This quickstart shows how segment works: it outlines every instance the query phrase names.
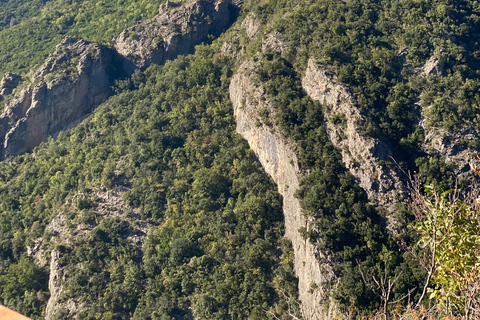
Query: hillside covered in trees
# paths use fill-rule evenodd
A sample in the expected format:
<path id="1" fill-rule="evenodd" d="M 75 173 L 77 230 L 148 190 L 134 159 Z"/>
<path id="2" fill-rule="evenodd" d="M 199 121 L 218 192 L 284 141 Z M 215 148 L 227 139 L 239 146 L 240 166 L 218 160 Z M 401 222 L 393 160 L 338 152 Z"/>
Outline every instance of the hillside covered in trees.
<path id="1" fill-rule="evenodd" d="M 386 319 L 420 319 L 429 315 L 437 319 L 475 319 L 480 313 L 480 218 L 476 184 L 480 146 L 480 7 L 477 1 L 427 0 L 286 0 L 238 1 L 216 0 L 157 1 L 149 0 L 0 0 L 0 75 L 6 74 L 0 84 L 2 160 L 0 164 L 0 303 L 34 319 L 361 319 L 368 316 Z"/>

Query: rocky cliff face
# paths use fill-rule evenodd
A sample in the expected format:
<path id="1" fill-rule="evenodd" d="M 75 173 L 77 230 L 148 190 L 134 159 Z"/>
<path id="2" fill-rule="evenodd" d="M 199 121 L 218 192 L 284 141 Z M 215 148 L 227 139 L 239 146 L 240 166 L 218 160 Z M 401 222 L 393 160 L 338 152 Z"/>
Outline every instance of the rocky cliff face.
<path id="1" fill-rule="evenodd" d="M 34 74 L 31 80 L 31 84 L 19 92 L 8 104 L 0 117 L 0 139 L 2 143 L 1 154 L 2 158 L 17 155 L 30 150 L 49 137 L 78 123 L 95 107 L 105 100 L 110 94 L 111 79 L 107 71 L 112 57 L 111 51 L 97 44 L 67 36 L 57 47 L 55 51 Z"/>
<path id="2" fill-rule="evenodd" d="M 303 239 L 298 230 L 308 224 L 302 214 L 299 200 L 294 197 L 294 193 L 299 187 L 299 180 L 300 175 L 297 158 L 293 145 L 279 131 L 275 126 L 266 126 L 259 124 L 258 117 L 259 110 L 269 109 L 272 119 L 275 112 L 263 87 L 254 82 L 256 66 L 254 60 L 249 60 L 242 64 L 232 79 L 230 87 L 230 97 L 233 104 L 237 125 L 236 129 L 247 141 L 267 173 L 272 177 L 277 184 L 279 193 L 283 196 L 283 208 L 285 220 L 286 236 L 292 242 L 295 259 L 295 272 L 299 279 L 299 297 L 302 303 L 302 311 L 305 319 L 313 320 L 326 319 L 331 319 L 333 309 L 326 311 L 328 298 L 323 284 L 333 279 L 333 274 L 328 265 L 320 266 L 315 256 L 317 253 L 314 247 L 310 242 Z"/>
<path id="3" fill-rule="evenodd" d="M 480 131 L 471 126 L 467 125 L 462 128 L 458 128 L 454 131 L 449 131 L 443 128 L 430 125 L 428 119 L 428 107 L 422 109 L 422 117 L 420 124 L 424 131 L 424 140 L 420 150 L 432 157 L 434 155 L 441 157 L 452 170 L 454 175 L 459 178 L 463 178 L 472 177 L 476 171 L 480 171 L 480 149 L 478 143 L 480 139 Z"/>
<path id="4" fill-rule="evenodd" d="M 405 198 L 405 191 L 399 173 L 393 168 L 386 167 L 381 161 L 390 161 L 392 154 L 387 144 L 382 141 L 362 135 L 359 131 L 357 124 L 364 121 L 363 117 L 355 106 L 354 98 L 347 87 L 337 81 L 336 77 L 317 67 L 312 58 L 309 63 L 302 81 L 303 88 L 310 97 L 324 105 L 324 114 L 327 124 L 327 132 L 332 143 L 341 153 L 344 164 L 356 178 L 358 184 L 367 192 L 369 199 L 391 213 L 395 211 L 395 204 Z"/>
<path id="5" fill-rule="evenodd" d="M 265 95 L 265 89 L 255 81 L 256 64 L 254 60 L 248 60 L 242 64 L 233 78 L 230 87 L 230 97 L 232 101 L 237 124 L 237 131 L 246 139 L 267 173 L 277 182 L 279 192 L 283 197 L 283 206 L 285 219 L 286 237 L 292 241 L 295 257 L 295 272 L 299 279 L 299 294 L 305 319 L 331 319 L 336 309 L 331 303 L 328 309 L 328 300 L 325 284 L 335 278 L 328 265 L 319 265 L 316 255 L 321 255 L 310 242 L 304 240 L 298 231 L 301 227 L 308 227 L 308 223 L 302 214 L 299 200 L 293 196 L 299 185 L 300 172 L 294 145 L 285 138 L 275 125 L 266 126 L 261 123 L 275 123 L 275 111 L 270 102 L 270 98 Z M 405 198 L 405 190 L 399 174 L 395 169 L 389 168 L 381 162 L 390 161 L 392 154 L 387 143 L 361 134 L 357 125 L 365 120 L 358 110 L 351 92 L 346 86 L 338 82 L 336 77 L 317 67 L 314 61 L 310 59 L 306 72 L 302 79 L 302 86 L 308 95 L 325 106 L 324 111 L 328 136 L 333 144 L 341 153 L 344 164 L 355 177 L 358 183 L 367 193 L 371 201 L 392 214 L 395 209 L 395 204 Z M 268 109 L 271 121 L 261 121 L 259 112 Z M 389 229 L 394 230 L 396 226 L 394 221 L 390 220 Z"/>
<path id="6" fill-rule="evenodd" d="M 45 311 L 45 319 L 47 320 L 54 319 L 54 316 L 59 316 L 62 312 L 67 314 L 73 314 L 79 311 L 82 306 L 79 302 L 72 299 L 61 301 L 64 290 L 62 283 L 65 282 L 68 276 L 65 271 L 65 265 L 62 265 L 60 261 L 63 254 L 59 249 L 53 249 L 50 253 L 49 276 L 48 287 L 50 295 Z M 64 214 L 60 214 L 52 220 L 46 229 L 54 235 L 50 242 L 55 243 L 62 243 L 62 245 L 67 245 L 71 242 L 71 238 L 77 239 L 86 233 L 82 232 L 81 236 L 77 231 L 72 232 L 66 227 L 67 219 Z"/>
<path id="7" fill-rule="evenodd" d="M 124 69 L 119 72 L 129 74 L 137 68 L 147 67 L 152 63 L 162 64 L 167 60 L 176 58 L 178 55 L 192 53 L 195 46 L 206 39 L 208 35 L 218 35 L 229 25 L 231 15 L 242 2 L 223 0 L 197 0 L 183 6 L 179 3 L 169 1 L 160 7 L 160 13 L 155 18 L 125 30 L 118 38 L 114 39 L 115 48 L 118 52 L 95 43 L 67 36 L 57 47 L 55 51 L 34 74 L 29 85 L 19 92 L 7 105 L 0 117 L 0 159 L 30 151 L 36 146 L 48 138 L 79 123 L 95 108 L 109 97 L 111 93 L 110 86 L 115 76 L 112 71 L 118 68 L 115 63 L 123 64 Z M 21 79 L 16 75 L 7 73 L 0 84 L 0 101 L 16 87 Z"/>
<path id="8" fill-rule="evenodd" d="M 423 100 L 422 94 L 420 94 L 418 105 L 421 110 L 421 118 L 419 124 L 424 131 L 424 140 L 420 150 L 429 155 L 436 155 L 444 158 L 446 164 L 451 166 L 455 175 L 461 178 L 475 174 L 472 172 L 480 170 L 480 159 L 478 156 L 480 150 L 478 142 L 480 138 L 480 131 L 474 128 L 471 124 L 466 124 L 461 128 L 457 128 L 453 131 L 449 131 L 441 127 L 435 126 L 435 122 L 429 119 L 430 107 Z M 442 77 L 445 73 L 443 63 L 435 57 L 430 57 L 418 72 L 425 77 Z"/>
<path id="9" fill-rule="evenodd" d="M 126 58 L 125 68 L 130 72 L 136 68 L 143 68 L 153 63 L 162 64 L 166 61 L 172 59 L 181 54 L 192 54 L 196 45 L 207 39 L 208 35 L 218 35 L 225 30 L 229 23 L 231 11 L 228 0 L 198 0 L 180 7 L 180 3 L 168 1 L 160 7 L 159 14 L 151 20 L 145 21 L 123 31 L 114 41 L 115 49 Z"/>
<path id="10" fill-rule="evenodd" d="M 3 100 L 5 96 L 10 95 L 13 91 L 19 84 L 22 80 L 21 76 L 17 74 L 9 72 L 7 72 L 3 77 L 1 81 L 0 82 L 0 101 L 2 101 Z"/>

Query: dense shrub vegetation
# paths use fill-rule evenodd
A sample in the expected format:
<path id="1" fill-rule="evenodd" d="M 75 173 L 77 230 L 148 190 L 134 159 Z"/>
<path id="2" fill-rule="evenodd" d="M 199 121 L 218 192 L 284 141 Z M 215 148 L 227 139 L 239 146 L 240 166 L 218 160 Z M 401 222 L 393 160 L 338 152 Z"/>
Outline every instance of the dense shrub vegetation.
<path id="1" fill-rule="evenodd" d="M 418 111 L 414 103 L 420 92 L 424 92 L 422 104 L 430 107 L 430 125 L 453 129 L 467 124 L 478 127 L 480 45 L 478 41 L 480 29 L 480 11 L 476 2 L 447 0 L 431 1 L 400 1 L 396 0 L 376 1 L 368 0 L 338 1 L 334 0 L 314 1 L 299 1 L 271 0 L 258 5 L 254 1 L 249 5 L 261 21 L 274 21 L 271 28 L 284 33 L 288 50 L 282 54 L 296 66 L 303 69 L 311 56 L 315 57 L 318 62 L 338 75 L 340 81 L 350 85 L 354 91 L 358 106 L 371 120 L 365 127 L 365 133 L 374 136 L 381 134 L 388 136 L 393 144 L 406 148 L 418 140 Z M 436 57 L 443 66 L 443 77 L 428 77 L 426 82 L 419 77 L 419 70 L 430 57 Z"/>
<path id="2" fill-rule="evenodd" d="M 426 254 L 424 262 L 428 267 L 430 286 L 423 292 L 438 303 L 435 309 L 441 314 L 460 316 L 465 320 L 476 319 L 480 316 L 480 285 L 479 281 L 480 273 L 480 214 L 478 206 L 478 202 L 480 191 L 477 183 L 472 183 L 467 190 L 461 191 L 457 189 L 441 193 L 435 187 L 427 186 L 424 193 L 420 191 L 418 181 L 412 191 L 411 207 L 416 217 L 415 227 L 421 235 L 418 245 Z"/>
<path id="3" fill-rule="evenodd" d="M 48 297 L 45 276 L 47 269 L 38 269 L 26 252 L 25 245 L 32 246 L 38 237 L 43 238 L 42 246 L 48 257 L 51 250 L 59 251 L 59 266 L 67 276 L 61 300 L 69 299 L 90 306 L 78 315 L 80 319 L 122 319 L 129 316 L 138 319 L 167 319 L 185 317 L 189 310 L 196 316 L 211 319 L 238 318 L 265 318 L 265 311 L 278 304 L 276 311 L 281 313 L 282 305 L 276 289 L 295 297 L 295 289 L 289 245 L 281 238 L 283 233 L 281 203 L 272 181 L 264 174 L 243 140 L 234 133 L 234 122 L 228 97 L 229 60 L 214 55 L 211 49 L 201 48 L 195 57 L 181 58 L 163 67 L 153 66 L 144 73 L 137 72 L 131 79 L 118 84 L 119 93 L 102 106 L 82 125 L 37 148 L 32 155 L 25 155 L 0 163 L 2 213 L 0 217 L 2 266 L 0 270 L 0 302 L 38 319 Z M 118 211 L 112 216 L 98 209 L 99 195 L 119 189 L 127 209 Z M 143 246 L 129 238 L 140 225 L 151 228 Z M 45 227 L 59 215 L 65 217 L 65 234 Z M 57 318 L 69 317 L 60 310 Z M 12 278 L 23 285 L 13 287 Z"/>
<path id="4" fill-rule="evenodd" d="M 50 293 L 48 287 L 49 265 L 52 255 L 64 283 L 59 300 L 87 307 L 78 313 L 78 319 L 179 319 L 194 316 L 199 319 L 263 319 L 271 312 L 284 320 L 289 303 L 296 304 L 291 245 L 284 238 L 280 197 L 244 141 L 234 133 L 235 126 L 228 94 L 229 81 L 238 61 L 220 53 L 220 43 L 199 47 L 196 54 L 139 72 L 115 85 L 116 94 L 78 126 L 39 146 L 33 153 L 0 162 L 0 302 L 35 319 L 43 318 Z M 446 191 L 456 180 L 442 155 L 424 155 L 418 148 L 425 135 L 419 124 L 422 106 L 429 126 L 451 130 L 480 129 L 480 43 L 480 8 L 475 0 L 348 0 L 246 0 L 242 15 L 253 13 L 261 23 L 257 40 L 239 35 L 244 60 L 261 49 L 261 36 L 271 31 L 279 31 L 287 49 L 280 54 L 264 53 L 258 75 L 277 111 L 277 120 L 284 133 L 298 145 L 300 164 L 306 173 L 298 193 L 305 214 L 312 222 L 309 229 L 300 230 L 325 253 L 339 279 L 330 293 L 352 317 L 378 309 L 381 301 L 368 279 L 397 278 L 390 299 L 397 300 L 416 287 L 409 298 L 418 299 L 427 274 L 411 256 L 398 248 L 400 241 L 415 242 L 416 236 L 410 228 L 394 239 L 385 229 L 385 219 L 342 164 L 340 153 L 332 146 L 325 131 L 322 107 L 303 94 L 299 78 L 311 56 L 353 90 L 356 104 L 368 121 L 362 124 L 363 134 L 388 139 L 400 164 L 421 174 L 424 181 Z M 26 74 L 45 59 L 66 34 L 106 43 L 135 22 L 155 15 L 162 1 L 144 0 L 0 0 L 0 75 L 9 70 Z M 433 56 L 438 62 L 438 75 L 424 75 L 423 66 Z M 397 218 L 406 226 L 414 217 L 401 207 Z M 64 319 L 73 316 L 61 308 L 53 318 Z M 235 39 L 235 29 L 227 32 L 226 38 Z"/>
<path id="5" fill-rule="evenodd" d="M 286 136 L 292 137 L 299 149 L 300 165 L 309 172 L 301 182 L 298 196 L 302 201 L 302 209 L 311 222 L 308 230 L 304 230 L 306 236 L 324 252 L 333 264 L 335 272 L 340 279 L 332 293 L 335 298 L 346 305 L 354 305 L 361 309 L 376 310 L 379 306 L 380 300 L 375 297 L 375 293 L 362 279 L 387 277 L 393 279 L 395 275 L 402 274 L 401 279 L 395 283 L 392 293 L 392 299 L 397 299 L 406 294 L 409 289 L 419 285 L 426 275 L 421 269 L 409 256 L 402 257 L 391 235 L 387 234 L 381 216 L 370 204 L 364 191 L 355 184 L 353 176 L 342 165 L 340 153 L 334 149 L 325 130 L 324 121 L 322 117 L 322 106 L 314 102 L 302 92 L 300 81 L 289 63 L 275 55 L 267 55 L 263 61 L 258 76 L 265 85 L 267 94 L 273 97 L 273 103 L 277 111 L 277 119 Z M 419 295 L 418 291 L 412 298 Z"/>
<path id="6" fill-rule="evenodd" d="M 409 275 L 396 283 L 395 292 L 419 286 L 426 273 L 407 255 L 399 256 L 397 247 L 381 227 L 381 217 L 369 205 L 364 193 L 354 184 L 352 178 L 341 165 L 340 155 L 332 147 L 324 131 L 321 107 L 308 100 L 302 92 L 298 77 L 312 56 L 321 67 L 333 73 L 353 90 L 357 106 L 368 119 L 362 125 L 364 134 L 389 140 L 398 159 L 408 168 L 420 172 L 424 181 L 445 190 L 452 188 L 456 180 L 451 171 L 452 167 L 440 155 L 426 156 L 419 151 L 419 145 L 424 139 L 423 129 L 418 125 L 421 117 L 419 104 L 426 110 L 427 125 L 453 131 L 478 129 L 479 44 L 478 39 L 480 10 L 474 1 L 333 1 L 306 1 L 301 3 L 278 0 L 263 2 L 260 6 L 250 3 L 256 17 L 263 22 L 274 21 L 265 27 L 264 32 L 277 31 L 282 34 L 286 49 L 279 55 L 266 55 L 259 78 L 265 85 L 278 111 L 278 121 L 287 136 L 292 137 L 299 148 L 301 165 L 311 173 L 303 180 L 298 196 L 302 201 L 304 212 L 315 220 L 307 235 L 332 254 L 342 278 L 336 290 L 338 299 L 363 307 L 373 300 L 368 285 L 360 278 L 362 270 L 370 270 L 378 280 L 380 273 Z M 438 61 L 436 75 L 425 75 L 424 64 L 433 58 Z M 408 224 L 414 217 L 399 208 L 398 217 Z M 410 231 L 402 235 L 409 241 L 416 236 Z"/>
<path id="7" fill-rule="evenodd" d="M 26 73 L 33 67 L 42 64 L 47 56 L 62 39 L 66 35 L 78 36 L 90 40 L 107 43 L 124 29 L 143 19 L 152 17 L 158 13 L 158 6 L 164 1 L 144 0 L 134 0 L 124 1 L 104 0 L 100 1 L 88 0 L 15 0 L 5 1 L 1 0 L 0 5 L 0 75 L 8 71 Z"/>

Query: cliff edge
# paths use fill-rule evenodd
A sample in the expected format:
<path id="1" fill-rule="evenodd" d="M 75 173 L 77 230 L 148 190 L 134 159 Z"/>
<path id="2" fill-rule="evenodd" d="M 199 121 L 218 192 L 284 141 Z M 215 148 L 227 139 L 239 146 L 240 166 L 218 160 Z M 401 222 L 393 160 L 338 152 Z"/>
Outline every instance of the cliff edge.
<path id="1" fill-rule="evenodd" d="M 361 134 L 357 124 L 366 121 L 356 107 L 353 96 L 348 87 L 338 82 L 336 77 L 317 67 L 314 60 L 310 59 L 304 76 L 302 80 L 302 86 L 306 93 L 314 100 L 324 105 L 324 114 L 326 121 L 327 133 L 333 145 L 341 152 L 343 163 L 356 179 L 358 184 L 366 191 L 370 201 L 385 209 L 390 213 L 395 212 L 395 204 L 406 198 L 405 188 L 398 172 L 393 168 L 389 168 L 383 163 L 391 161 L 393 154 L 385 142 Z"/>
<path id="2" fill-rule="evenodd" d="M 107 71 L 112 57 L 112 51 L 95 43 L 67 36 L 57 47 L 55 51 L 34 74 L 29 85 L 23 88 L 6 106 L 4 111 L 0 116 L 0 139 L 3 143 L 1 150 L 1 158 L 18 155 L 31 150 L 50 136 L 54 135 L 79 123 L 95 107 L 104 101 L 110 94 L 111 78 Z"/>
<path id="3" fill-rule="evenodd" d="M 306 227 L 307 223 L 301 211 L 301 207 L 298 199 L 294 197 L 294 193 L 299 187 L 299 180 L 300 174 L 297 157 L 292 144 L 282 135 L 277 127 L 261 125 L 258 120 L 258 111 L 266 108 L 270 111 L 270 115 L 274 118 L 275 111 L 271 104 L 269 97 L 265 95 L 265 89 L 255 82 L 256 63 L 252 60 L 248 60 L 241 65 L 232 79 L 229 91 L 237 124 L 236 131 L 246 139 L 250 147 L 255 153 L 266 172 L 271 176 L 278 186 L 278 191 L 283 197 L 283 208 L 285 220 L 285 235 L 292 243 L 294 251 L 294 259 L 295 272 L 299 280 L 299 298 L 302 303 L 302 312 L 305 319 L 317 320 L 324 319 L 331 319 L 333 307 L 328 310 L 328 297 L 324 284 L 334 279 L 333 273 L 328 265 L 320 265 L 315 256 L 317 253 L 313 244 L 303 238 L 299 232 L 299 228 Z"/>
<path id="4" fill-rule="evenodd" d="M 76 125 L 111 95 L 111 85 L 119 76 L 131 74 L 135 69 L 147 67 L 152 63 L 163 64 L 168 60 L 175 58 L 179 55 L 193 53 L 195 46 L 208 39 L 208 35 L 217 36 L 227 28 L 231 18 L 242 4 L 242 1 L 216 0 L 198 0 L 184 4 L 170 1 L 160 6 L 159 13 L 155 18 L 138 24 L 123 31 L 114 41 L 114 50 L 96 43 L 73 37 L 66 37 L 58 46 L 21 90 L 9 101 L 0 117 L 0 159 L 28 152 L 51 136 Z M 0 84 L 0 101 L 12 92 L 22 79 L 16 75 L 7 73 Z"/>
<path id="5" fill-rule="evenodd" d="M 123 31 L 114 41 L 114 46 L 118 53 L 126 58 L 125 69 L 130 72 L 137 68 L 143 68 L 153 63 L 162 64 L 166 61 L 172 59 L 181 54 L 185 55 L 193 52 L 196 45 L 208 39 L 208 35 L 217 36 L 227 28 L 230 22 L 230 2 L 226 0 L 199 0 L 181 6 L 181 2 L 174 2 L 168 1 L 160 7 L 158 15 L 150 20 L 144 21 Z"/>

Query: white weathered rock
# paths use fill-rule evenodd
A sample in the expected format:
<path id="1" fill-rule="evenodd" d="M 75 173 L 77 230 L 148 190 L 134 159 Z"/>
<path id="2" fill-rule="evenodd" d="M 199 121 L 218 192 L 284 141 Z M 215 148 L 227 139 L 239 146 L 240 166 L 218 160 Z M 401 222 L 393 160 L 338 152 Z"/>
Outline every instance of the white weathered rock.
<path id="1" fill-rule="evenodd" d="M 0 82 L 0 101 L 2 100 L 4 96 L 11 94 L 13 90 L 17 87 L 22 80 L 21 76 L 17 74 L 9 72 L 7 72 L 3 77 L 1 81 Z"/>
<path id="2" fill-rule="evenodd" d="M 56 313 L 63 309 L 70 314 L 75 314 L 83 307 L 78 301 L 70 300 L 60 302 L 64 291 L 63 283 L 66 281 L 65 267 L 61 265 L 60 261 L 62 253 L 57 249 L 52 249 L 50 255 L 49 277 L 48 286 L 50 296 L 45 309 L 45 320 L 49 320 L 53 319 Z M 87 231 L 83 230 L 70 234 L 69 230 L 66 225 L 67 217 L 63 214 L 58 214 L 49 224 L 46 229 L 50 233 L 53 235 L 50 243 L 55 244 L 58 242 L 68 246 L 71 242 L 71 238 L 79 238 L 85 235 Z"/>
<path id="3" fill-rule="evenodd" d="M 421 72 L 424 76 L 433 75 L 440 75 L 444 72 L 443 67 L 443 63 L 437 58 L 433 56 L 431 58 L 427 60 L 422 68 Z"/>
<path id="4" fill-rule="evenodd" d="M 277 32 L 273 32 L 266 35 L 262 42 L 262 51 L 264 52 L 270 50 L 274 52 L 280 53 L 284 52 L 287 48 L 284 42 L 282 33 Z"/>
<path id="5" fill-rule="evenodd" d="M 242 22 L 241 26 L 245 31 L 248 37 L 251 38 L 255 37 L 259 29 L 261 24 L 259 20 L 255 18 L 257 17 L 252 13 L 247 16 Z"/>
<path id="6" fill-rule="evenodd" d="M 308 225 L 302 213 L 299 200 L 293 196 L 298 187 L 300 174 L 294 146 L 282 135 L 277 127 L 260 125 L 258 121 L 258 111 L 267 108 L 270 112 L 272 119 L 275 112 L 268 97 L 264 93 L 264 88 L 256 83 L 254 77 L 256 66 L 252 59 L 242 64 L 232 79 L 230 86 L 230 98 L 233 104 L 237 126 L 236 131 L 246 139 L 250 147 L 254 151 L 265 170 L 277 184 L 279 193 L 283 196 L 283 208 L 285 220 L 285 236 L 292 242 L 295 258 L 294 262 L 295 272 L 299 280 L 299 298 L 302 303 L 302 310 L 306 320 L 330 319 L 334 309 L 331 305 L 330 310 L 325 310 L 328 299 L 324 284 L 333 279 L 333 272 L 328 265 L 321 266 L 315 257 L 316 251 L 314 246 L 300 235 L 299 229 Z"/>
<path id="7" fill-rule="evenodd" d="M 341 153 L 343 162 L 356 179 L 357 183 L 365 190 L 370 200 L 384 208 L 391 213 L 395 211 L 395 204 L 402 200 L 406 197 L 404 186 L 396 170 L 388 168 L 380 163 L 380 160 L 389 161 L 392 154 L 387 144 L 374 138 L 362 135 L 359 131 L 358 124 L 364 122 L 364 118 L 357 109 L 351 92 L 346 86 L 338 82 L 336 77 L 317 67 L 313 59 L 310 59 L 302 83 L 303 89 L 312 99 L 325 105 L 324 114 L 327 124 L 327 132 L 332 143 Z"/>
<path id="8" fill-rule="evenodd" d="M 51 320 L 60 312 L 66 312 L 72 318 L 83 309 L 88 307 L 80 301 L 76 299 L 65 299 L 64 293 L 65 291 L 64 284 L 68 279 L 69 276 L 67 266 L 61 264 L 60 261 L 62 254 L 67 254 L 56 248 L 56 244 L 60 244 L 68 248 L 89 236 L 91 231 L 95 226 L 89 225 L 84 223 L 75 225 L 67 226 L 67 218 L 65 214 L 59 213 L 49 224 L 46 228 L 47 232 L 52 235 L 48 245 L 51 246 L 50 264 L 48 288 L 50 293 L 50 297 L 47 303 L 45 315 L 45 320 Z M 71 212 L 75 212 L 75 199 L 84 197 L 95 198 L 96 202 L 92 208 L 100 219 L 111 217 L 116 217 L 127 222 L 130 226 L 130 233 L 125 235 L 132 245 L 137 246 L 140 250 L 144 246 L 146 237 L 150 231 L 151 225 L 145 222 L 136 222 L 141 220 L 139 209 L 128 206 L 121 198 L 125 190 L 117 188 L 109 191 L 105 189 L 94 190 L 92 194 L 88 194 L 81 193 L 74 195 L 65 205 Z M 37 254 L 44 255 L 44 251 L 40 250 Z M 76 267 L 80 268 L 83 266 L 79 265 Z"/>
<path id="9" fill-rule="evenodd" d="M 45 267 L 46 266 L 48 262 L 46 258 L 44 256 L 44 252 L 40 249 L 42 244 L 43 244 L 43 239 L 44 238 L 40 237 L 34 240 L 34 245 L 32 246 L 28 246 L 27 244 L 26 249 L 27 255 L 32 257 L 37 265 L 41 267 Z"/>
<path id="10" fill-rule="evenodd" d="M 65 280 L 64 269 L 60 265 L 60 252 L 57 250 L 51 250 L 50 268 L 48 285 L 50 296 L 45 311 L 45 319 L 48 320 L 52 319 L 59 310 L 63 308 L 64 310 L 70 314 L 74 314 L 78 312 L 83 306 L 77 302 L 72 300 L 66 301 L 68 302 L 60 303 L 60 299 L 62 294 L 64 290 L 62 284 Z"/>
<path id="11" fill-rule="evenodd" d="M 421 150 L 426 154 L 431 156 L 436 155 L 442 157 L 447 165 L 450 165 L 453 170 L 454 175 L 458 177 L 463 177 L 475 175 L 475 171 L 480 170 L 480 161 L 478 148 L 472 147 L 477 145 L 480 138 L 480 131 L 476 129 L 472 126 L 466 125 L 451 132 L 444 128 L 434 126 L 428 118 L 429 107 L 423 107 L 421 113 L 421 118 L 419 125 L 424 129 L 424 140 L 421 146 Z"/>

